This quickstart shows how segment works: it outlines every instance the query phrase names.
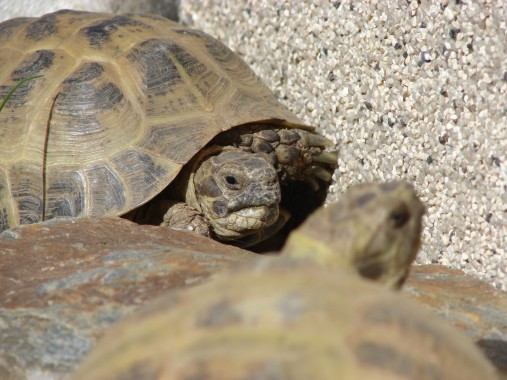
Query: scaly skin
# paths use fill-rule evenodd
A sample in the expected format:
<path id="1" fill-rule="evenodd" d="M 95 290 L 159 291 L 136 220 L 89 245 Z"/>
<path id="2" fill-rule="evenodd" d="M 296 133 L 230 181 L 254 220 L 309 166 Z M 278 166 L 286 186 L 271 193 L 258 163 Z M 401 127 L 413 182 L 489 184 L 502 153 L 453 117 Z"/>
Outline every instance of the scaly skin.
<path id="1" fill-rule="evenodd" d="M 298 229 L 292 232 L 282 252 L 285 256 L 309 259 L 326 266 L 337 267 L 351 267 L 363 276 L 380 282 L 389 287 L 400 288 L 408 275 L 410 266 L 414 259 L 419 248 L 424 206 L 417 197 L 413 188 L 407 183 L 402 181 L 383 184 L 364 184 L 355 186 L 342 196 L 339 202 L 317 211 Z"/>

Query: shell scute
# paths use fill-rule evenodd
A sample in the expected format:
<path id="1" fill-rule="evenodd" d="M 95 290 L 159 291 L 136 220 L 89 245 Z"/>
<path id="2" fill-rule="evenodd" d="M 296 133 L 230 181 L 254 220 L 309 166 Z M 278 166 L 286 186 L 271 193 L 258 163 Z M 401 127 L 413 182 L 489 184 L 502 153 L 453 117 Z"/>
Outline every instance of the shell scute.
<path id="1" fill-rule="evenodd" d="M 209 134 L 215 134 L 221 131 L 218 128 L 214 129 L 211 120 L 208 125 L 205 119 L 182 121 L 177 125 L 169 123 L 150 125 L 149 132 L 144 135 L 138 146 L 144 150 L 152 152 L 168 158 L 175 163 L 183 164 L 192 158 L 197 151 L 209 141 Z"/>
<path id="2" fill-rule="evenodd" d="M 163 180 L 168 173 L 169 168 L 165 167 L 157 162 L 155 157 L 133 149 L 126 149 L 111 158 L 112 163 L 114 168 L 124 180 L 124 187 L 128 187 L 130 196 L 136 203 L 141 204 L 145 200 L 149 200 L 151 189 Z"/>
<path id="3" fill-rule="evenodd" d="M 144 88 L 146 95 L 164 96 L 174 86 L 183 82 L 176 67 L 170 58 L 170 54 L 179 47 L 171 41 L 165 41 L 158 39 L 151 39 L 141 43 L 137 46 L 127 55 L 127 59 L 138 69 Z"/>
<path id="4" fill-rule="evenodd" d="M 13 203 L 11 200 L 12 197 L 9 189 L 9 185 L 6 172 L 0 168 L 0 228 L 0 232 L 7 228 L 15 222 L 15 212 Z"/>
<path id="5" fill-rule="evenodd" d="M 394 378 L 398 378 L 409 379 L 424 373 L 424 378 L 437 380 L 438 379 L 445 378 L 435 365 L 423 360 L 415 360 L 401 351 L 375 342 L 362 342 L 354 348 L 354 353 L 356 358 L 360 364 L 365 370 L 369 368 L 373 371 L 389 373 Z"/>
<path id="6" fill-rule="evenodd" d="M 42 176 L 39 165 L 31 162 L 21 162 L 13 165 L 8 172 L 10 192 L 17 211 L 18 217 L 22 224 L 38 223 L 41 219 L 43 206 L 42 195 Z"/>
<path id="7" fill-rule="evenodd" d="M 13 38 L 15 34 L 21 30 L 26 24 L 34 19 L 26 17 L 21 18 L 22 17 L 18 18 L 12 19 L 0 23 L 0 43 L 4 43 L 3 42 Z"/>
<path id="8" fill-rule="evenodd" d="M 80 30 L 80 34 L 87 39 L 90 47 L 95 48 L 102 48 L 107 44 L 111 42 L 114 38 L 119 38 L 115 35 L 121 27 L 140 27 L 142 32 L 143 29 L 152 29 L 149 25 L 131 17 L 119 15 L 99 21 Z M 129 33 L 135 33 L 136 29 L 129 28 Z"/>
<path id="9" fill-rule="evenodd" d="M 80 122 L 85 122 L 85 118 L 113 108 L 121 102 L 123 98 L 122 92 L 113 82 L 109 81 L 106 83 L 91 83 L 87 81 L 82 82 L 64 86 L 58 94 L 58 98 L 55 104 L 55 110 L 61 115 L 72 116 L 76 118 L 81 118 Z"/>
<path id="10" fill-rule="evenodd" d="M 43 39 L 54 34 L 59 30 L 57 24 L 58 22 L 57 15 L 53 14 L 48 14 L 39 18 L 27 25 L 26 29 L 25 36 L 28 40 L 37 41 L 43 40 Z"/>
<path id="11" fill-rule="evenodd" d="M 102 215 L 103 209 L 111 210 L 112 213 L 117 212 L 125 207 L 126 201 L 126 191 L 119 173 L 104 162 L 90 165 L 84 170 L 84 174 L 87 179 L 91 193 L 89 199 L 93 202 L 89 202 L 87 214 L 91 215 Z"/>
<path id="12" fill-rule="evenodd" d="M 85 62 L 67 76 L 67 80 L 58 88 L 51 116 L 47 152 L 48 163 L 55 165 L 64 165 L 71 163 L 78 165 L 84 165 L 105 159 L 120 150 L 130 145 L 143 131 L 139 127 L 142 123 L 142 117 L 131 96 L 125 95 L 125 88 L 121 81 L 117 80 L 118 76 L 113 65 L 104 62 L 100 64 Z"/>
<path id="13" fill-rule="evenodd" d="M 24 78 L 43 74 L 46 70 L 52 66 L 55 56 L 54 52 L 47 50 L 37 50 L 24 59 L 16 69 L 11 73 L 10 77 L 13 82 L 16 82 Z M 14 108 L 18 108 L 23 106 L 31 95 L 33 89 L 36 84 L 34 81 L 28 81 L 23 84 L 14 92 L 5 105 L 5 109 Z M 10 86 L 2 86 L 0 93 L 2 99 L 10 89 Z"/>
<path id="14" fill-rule="evenodd" d="M 97 62 L 85 62 L 72 74 L 63 81 L 63 85 L 72 85 L 80 83 L 92 81 L 100 77 L 105 70 L 103 65 Z"/>
<path id="15" fill-rule="evenodd" d="M 17 80 L 24 78 L 24 77 L 42 74 L 47 69 L 52 66 L 55 57 L 55 53 L 50 50 L 37 50 L 32 53 L 16 68 L 11 75 L 12 79 Z"/>
<path id="16" fill-rule="evenodd" d="M 85 180 L 82 174 L 79 170 L 61 170 L 57 171 L 53 171 L 51 178 L 48 178 L 47 192 L 47 205 L 46 209 L 51 213 L 44 216 L 48 218 L 59 217 L 63 217 L 71 215 L 83 215 L 86 208 L 86 197 L 87 197 Z"/>

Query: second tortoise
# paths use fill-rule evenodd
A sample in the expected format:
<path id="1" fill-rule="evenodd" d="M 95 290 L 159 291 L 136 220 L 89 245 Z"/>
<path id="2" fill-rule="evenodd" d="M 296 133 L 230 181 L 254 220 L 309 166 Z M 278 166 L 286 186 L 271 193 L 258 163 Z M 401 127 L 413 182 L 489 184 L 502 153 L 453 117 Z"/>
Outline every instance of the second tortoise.
<path id="1" fill-rule="evenodd" d="M 380 185 L 364 185 L 351 189 L 337 204 L 320 210 L 291 235 L 279 258 L 264 257 L 252 265 L 243 266 L 194 288 L 175 292 L 146 306 L 117 326 L 98 344 L 71 379 L 120 380 L 139 378 L 164 380 L 203 379 L 239 380 L 250 379 L 301 380 L 305 379 L 328 380 L 418 380 L 441 379 L 454 380 L 498 379 L 495 370 L 468 338 L 416 304 L 387 288 L 398 288 L 406 276 L 419 246 L 423 208 L 412 188 L 404 182 Z M 357 273 L 376 282 L 364 280 Z"/>

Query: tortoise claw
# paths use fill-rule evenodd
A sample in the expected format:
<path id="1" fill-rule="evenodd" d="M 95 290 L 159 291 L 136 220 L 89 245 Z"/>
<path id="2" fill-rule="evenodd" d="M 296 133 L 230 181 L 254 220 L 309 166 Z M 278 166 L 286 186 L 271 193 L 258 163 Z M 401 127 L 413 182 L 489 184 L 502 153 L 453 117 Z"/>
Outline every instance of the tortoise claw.
<path id="1" fill-rule="evenodd" d="M 308 142 L 309 146 L 314 147 L 323 147 L 332 146 L 333 142 L 330 140 L 322 136 L 315 134 L 309 133 L 307 134 L 308 138 Z"/>
<path id="2" fill-rule="evenodd" d="M 312 154 L 312 161 L 336 166 L 337 165 L 338 157 L 337 152 L 333 152 L 321 151 Z"/>
<path id="3" fill-rule="evenodd" d="M 330 182 L 332 178 L 333 173 L 323 167 L 317 166 L 313 168 L 312 169 L 311 174 L 321 180 L 325 182 Z"/>
<path id="4" fill-rule="evenodd" d="M 320 185 L 316 179 L 312 177 L 307 177 L 309 178 L 305 179 L 305 183 L 307 183 L 311 190 L 312 191 L 316 192 L 320 189 Z"/>

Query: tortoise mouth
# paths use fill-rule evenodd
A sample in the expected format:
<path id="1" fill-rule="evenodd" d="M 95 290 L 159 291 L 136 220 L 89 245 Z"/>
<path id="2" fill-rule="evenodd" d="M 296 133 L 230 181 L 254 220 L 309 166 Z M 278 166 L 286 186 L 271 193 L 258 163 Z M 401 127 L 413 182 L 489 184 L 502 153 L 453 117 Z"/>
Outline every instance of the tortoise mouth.
<path id="1" fill-rule="evenodd" d="M 244 237 L 266 228 L 270 226 L 276 222 L 279 216 L 279 208 L 272 206 L 253 206 L 234 211 L 222 218 L 215 219 L 214 224 L 214 231 L 219 237 L 225 240 L 232 240 Z"/>

